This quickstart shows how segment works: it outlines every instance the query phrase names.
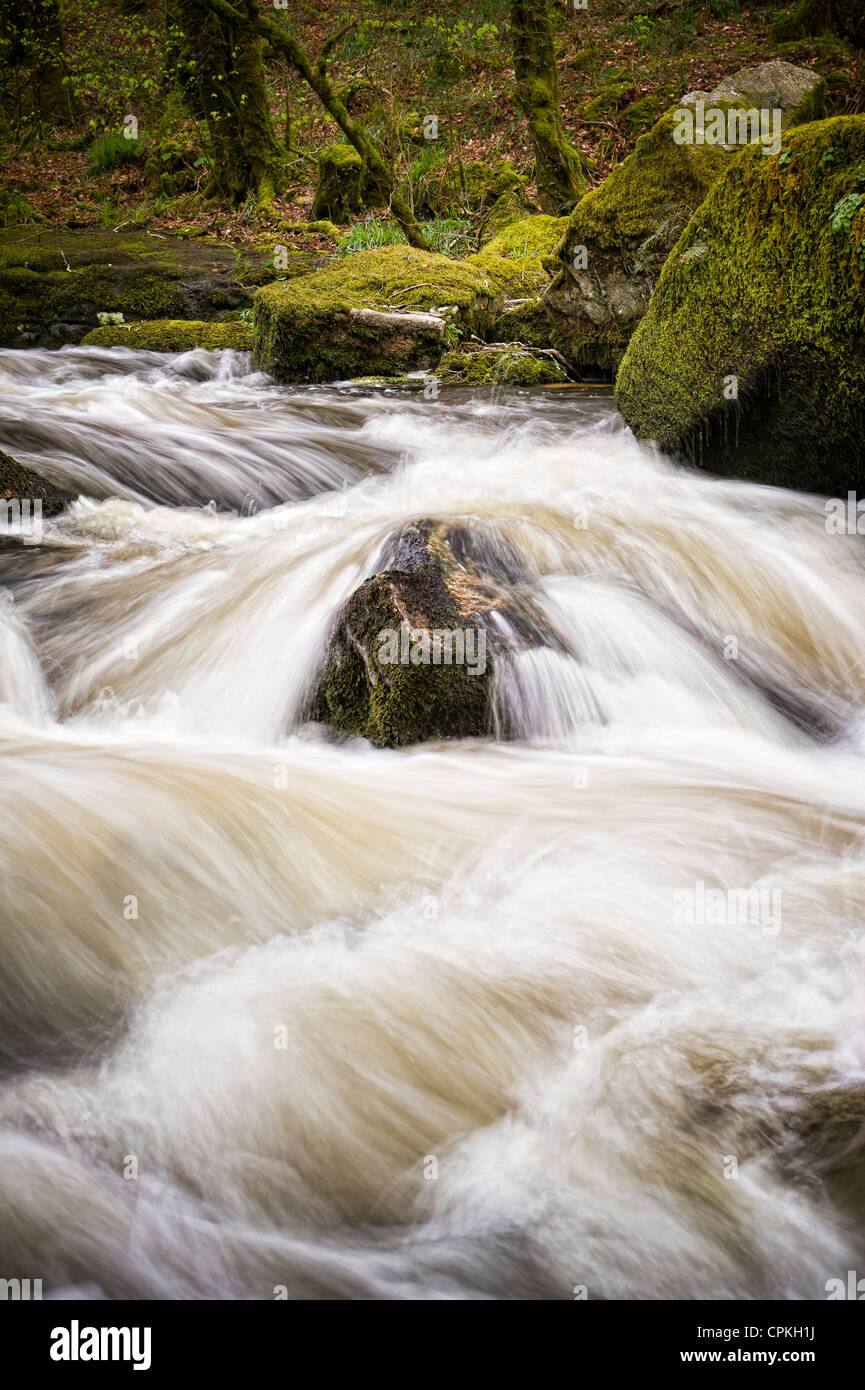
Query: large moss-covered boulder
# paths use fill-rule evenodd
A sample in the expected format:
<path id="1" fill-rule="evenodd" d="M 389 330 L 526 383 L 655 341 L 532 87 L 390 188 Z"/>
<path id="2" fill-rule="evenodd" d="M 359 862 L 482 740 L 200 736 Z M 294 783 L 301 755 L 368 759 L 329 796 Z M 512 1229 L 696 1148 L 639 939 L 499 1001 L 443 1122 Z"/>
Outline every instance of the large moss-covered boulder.
<path id="1" fill-rule="evenodd" d="M 280 381 L 330 381 L 370 375 L 397 375 L 436 364 L 457 325 L 481 336 L 504 307 L 505 294 L 515 295 L 524 284 L 531 290 L 543 268 L 534 258 L 506 258 L 484 253 L 458 261 L 402 244 L 343 256 L 312 275 L 263 287 L 255 297 L 253 336 L 256 365 Z"/>
<path id="2" fill-rule="evenodd" d="M 326 219 L 339 224 L 344 224 L 370 206 L 376 206 L 382 202 L 381 196 L 369 175 L 363 160 L 353 146 L 343 143 L 324 148 L 318 154 L 318 179 L 314 195 L 312 213 L 314 219 Z"/>
<path id="3" fill-rule="evenodd" d="M 492 729 L 492 663 L 484 617 L 491 605 L 490 593 L 470 570 L 456 561 L 445 527 L 427 521 L 409 525 L 400 536 L 386 569 L 366 580 L 341 609 L 332 632 L 325 662 L 310 703 L 310 717 L 343 732 L 365 737 L 376 746 L 398 747 L 432 739 L 480 736 Z"/>
<path id="4" fill-rule="evenodd" d="M 58 346 L 79 340 L 98 325 L 100 313 L 122 313 L 127 320 L 180 319 L 208 320 L 250 305 L 256 287 L 275 278 L 311 270 L 321 263 L 321 257 L 307 251 L 286 251 L 284 268 L 276 271 L 272 249 L 239 251 L 222 242 L 106 232 L 60 232 L 29 228 L 16 228 L 0 234 L 0 347 Z"/>
<path id="5" fill-rule="evenodd" d="M 680 125 L 673 110 L 665 114 L 637 142 L 634 150 L 599 187 L 583 197 L 573 212 L 558 254 L 562 268 L 543 296 L 555 328 L 553 342 L 578 366 L 615 371 L 632 333 L 646 311 L 665 260 L 692 215 L 726 167 L 734 146 L 699 142 L 705 109 L 747 109 L 754 104 L 780 109 L 782 126 L 813 118 L 820 108 L 824 83 L 818 75 L 785 63 L 771 63 L 741 72 L 720 84 L 713 92 L 687 93 L 677 109 L 687 108 L 694 122 L 694 140 L 679 142 Z"/>
<path id="6" fill-rule="evenodd" d="M 662 266 L 672 246 L 726 164 L 726 151 L 709 146 L 679 145 L 673 141 L 673 114 L 666 114 L 638 141 L 634 150 L 598 188 L 584 196 L 575 208 L 558 254 L 562 267 L 543 297 L 555 329 L 554 340 L 577 366 L 614 370 L 635 327 L 645 312 Z"/>
<path id="7" fill-rule="evenodd" d="M 767 158 L 757 145 L 742 150 L 700 208 L 667 263 L 647 315 L 634 336 L 619 369 L 616 388 L 619 407 L 637 437 L 656 439 L 663 448 L 719 473 L 808 490 L 842 494 L 865 479 L 865 116 L 825 120 L 789 131 L 778 156 Z"/>
<path id="8" fill-rule="evenodd" d="M 114 347 L 118 346 L 150 351 L 176 353 L 201 348 L 210 350 L 227 349 L 250 351 L 252 347 L 252 326 L 241 320 L 214 322 L 186 320 L 156 320 L 125 325 L 105 325 L 93 330 L 82 339 L 82 346 Z"/>

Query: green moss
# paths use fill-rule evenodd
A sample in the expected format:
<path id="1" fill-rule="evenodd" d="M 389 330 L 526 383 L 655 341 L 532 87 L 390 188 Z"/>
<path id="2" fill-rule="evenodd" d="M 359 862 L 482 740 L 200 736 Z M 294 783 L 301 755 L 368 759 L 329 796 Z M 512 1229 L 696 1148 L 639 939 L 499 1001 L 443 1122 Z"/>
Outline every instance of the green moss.
<path id="1" fill-rule="evenodd" d="M 489 661 L 473 675 L 467 664 L 406 664 L 380 661 L 383 632 L 398 631 L 406 620 L 412 629 L 465 631 L 474 626 L 466 604 L 461 604 L 451 587 L 448 563 L 429 523 L 419 523 L 403 539 L 394 567 L 365 581 L 342 608 L 331 636 L 327 659 L 311 701 L 310 716 L 343 732 L 365 737 L 378 747 L 400 747 L 431 739 L 481 736 L 488 730 L 492 667 Z"/>
<path id="2" fill-rule="evenodd" d="M 448 156 L 446 150 L 425 152 L 413 165 L 411 180 L 411 192 L 415 208 L 419 214 L 433 218 L 440 216 L 461 216 L 468 212 L 480 214 L 491 209 L 499 201 L 499 215 L 505 206 L 515 210 L 511 215 L 524 216 L 532 207 L 524 191 L 529 179 L 517 173 L 510 161 L 500 160 L 490 165 L 482 161 L 474 161 L 466 164 Z M 493 218 L 488 216 L 488 225 L 493 226 Z"/>
<path id="3" fill-rule="evenodd" d="M 667 97 L 663 94 L 651 94 L 643 97 L 626 106 L 619 116 L 619 125 L 630 137 L 636 137 L 651 128 L 669 104 Z"/>
<path id="4" fill-rule="evenodd" d="M 634 150 L 600 186 L 583 197 L 572 214 L 557 252 L 562 267 L 544 296 L 555 330 L 554 342 L 574 363 L 587 367 L 614 368 L 621 358 L 631 333 L 644 314 L 663 262 L 692 214 L 726 166 L 729 155 L 719 147 L 676 144 L 673 138 L 674 117 L 669 111 L 638 141 Z"/>
<path id="5" fill-rule="evenodd" d="M 246 322 L 232 321 L 212 323 L 186 320 L 156 320 L 119 326 L 103 326 L 89 332 L 81 342 L 86 346 L 114 347 L 118 346 L 162 352 L 184 352 L 196 348 L 250 351 L 252 347 L 252 329 Z"/>
<path id="6" fill-rule="evenodd" d="M 772 36 L 777 40 L 795 39 L 804 36 L 832 37 L 821 32 L 830 29 L 860 45 L 865 45 L 865 15 L 860 0 L 799 0 L 792 10 L 777 15 L 772 26 Z"/>
<path id="7" fill-rule="evenodd" d="M 507 160 L 500 160 L 493 165 L 491 171 L 483 164 L 479 165 L 485 172 L 484 205 L 490 206 L 502 196 L 511 191 L 522 191 L 526 187 L 528 180 L 517 172 L 511 162 Z"/>
<path id="8" fill-rule="evenodd" d="M 443 356 L 435 373 L 445 385 L 490 385 L 520 387 L 544 386 L 566 382 L 569 376 L 554 358 L 533 352 L 515 343 L 508 346 L 453 350 Z"/>
<path id="9" fill-rule="evenodd" d="M 358 215 L 368 206 L 375 206 L 381 201 L 360 155 L 351 144 L 343 143 L 321 149 L 318 158 L 319 170 L 312 211 L 314 219 L 343 223 Z"/>
<path id="10" fill-rule="evenodd" d="M 392 343 L 392 325 L 360 322 L 355 310 L 442 310 L 444 317 L 480 335 L 502 308 L 505 294 L 514 295 L 538 273 L 539 262 L 512 260 L 484 253 L 460 261 L 400 244 L 356 253 L 335 261 L 313 275 L 264 287 L 255 297 L 253 325 L 256 364 L 279 380 L 341 380 L 364 374 L 401 374 L 408 368 L 440 355 L 444 344 L 440 329 L 421 336 L 417 353 L 406 352 L 406 342 Z"/>
<path id="11" fill-rule="evenodd" d="M 785 136 L 780 156 L 767 158 L 757 146 L 746 147 L 734 160 L 692 220 L 667 263 L 645 320 L 633 337 L 618 374 L 616 399 L 637 437 L 655 437 L 662 447 L 716 471 L 806 490 L 833 492 L 861 483 L 865 466 L 865 297 L 861 251 L 865 235 L 865 210 L 835 227 L 839 202 L 865 187 L 865 117 L 841 117 L 795 128 Z M 738 400 L 726 396 L 733 377 L 738 385 Z"/>
<path id="12" fill-rule="evenodd" d="M 56 345 L 79 340 L 88 329 L 97 326 L 99 312 L 122 313 L 127 320 L 201 318 L 249 305 L 252 296 L 247 286 L 275 278 L 271 252 L 263 250 L 242 259 L 232 248 L 218 242 L 150 238 L 143 234 L 65 233 L 37 230 L 0 236 L 0 346 Z M 312 261 L 299 255 L 307 268 Z"/>
<path id="13" fill-rule="evenodd" d="M 305 222 L 294 222 L 284 221 L 279 224 L 281 231 L 293 234 L 307 234 L 324 236 L 336 244 L 341 238 L 342 234 L 340 230 L 332 221 L 325 219 Z"/>
<path id="14" fill-rule="evenodd" d="M 500 256 L 544 260 L 552 257 L 563 237 L 568 226 L 568 219 L 540 214 L 512 222 L 483 245 L 483 251 Z"/>
<path id="15" fill-rule="evenodd" d="M 539 296 L 508 307 L 494 320 L 489 337 L 494 341 L 508 343 L 517 342 L 536 347 L 547 348 L 554 345 L 552 341 L 552 324 L 543 301 Z"/>
<path id="16" fill-rule="evenodd" d="M 602 85 L 596 94 L 586 104 L 582 114 L 586 120 L 602 120 L 616 114 L 620 109 L 628 104 L 628 100 L 634 90 L 634 80 L 628 76 L 611 75 Z"/>
<path id="17" fill-rule="evenodd" d="M 634 150 L 599 187 L 586 195 L 577 206 L 570 221 L 569 242 L 577 236 L 585 243 L 590 240 L 601 249 L 618 250 L 625 241 L 635 247 L 655 232 L 661 223 L 673 216 L 689 215 L 701 202 L 724 168 L 728 157 L 723 150 L 713 146 L 677 145 L 673 139 L 673 114 L 669 111 L 639 140 Z"/>
<path id="18" fill-rule="evenodd" d="M 486 249 L 457 263 L 480 272 L 485 282 L 495 287 L 497 293 L 512 298 L 523 297 L 540 289 L 548 283 L 550 277 L 549 258 L 545 262 L 531 255 L 508 257 L 498 255 Z M 481 336 L 487 331 L 491 316 L 485 311 L 480 324 Z"/>

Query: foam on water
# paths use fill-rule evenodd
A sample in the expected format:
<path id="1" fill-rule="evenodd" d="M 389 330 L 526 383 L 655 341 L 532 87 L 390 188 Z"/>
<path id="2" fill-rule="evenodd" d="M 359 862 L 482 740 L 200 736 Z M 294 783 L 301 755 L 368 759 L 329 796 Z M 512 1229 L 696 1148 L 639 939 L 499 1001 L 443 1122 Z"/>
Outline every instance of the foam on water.
<path id="1" fill-rule="evenodd" d="M 0 1052 L 0 1270 L 101 1297 L 423 1297 L 651 1297 L 815 1297 L 864 1257 L 860 1135 L 865 1115 L 865 778 L 863 772 L 865 568 L 858 538 L 827 535 L 821 500 L 694 475 L 636 446 L 605 401 L 545 392 L 492 398 L 274 388 L 241 355 L 65 351 L 0 354 L 0 444 L 83 492 L 30 553 L 0 551 L 0 779 Z M 496 698 L 517 736 L 391 752 L 328 741 L 303 715 L 332 616 L 408 519 L 429 516 L 461 523 L 517 559 L 523 587 L 555 634 L 555 646 L 518 648 L 498 667 Z"/>

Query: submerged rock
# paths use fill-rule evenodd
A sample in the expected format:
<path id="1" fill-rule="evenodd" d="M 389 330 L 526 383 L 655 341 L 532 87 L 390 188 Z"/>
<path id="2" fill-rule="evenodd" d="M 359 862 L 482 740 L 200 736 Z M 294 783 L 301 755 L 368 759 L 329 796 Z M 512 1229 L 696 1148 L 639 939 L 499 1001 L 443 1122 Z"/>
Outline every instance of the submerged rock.
<path id="1" fill-rule="evenodd" d="M 33 470 L 21 464 L 11 456 L 0 449 L 0 513 L 5 521 L 8 516 L 8 502 L 29 503 L 28 517 L 33 515 L 33 503 L 39 502 L 42 517 L 49 518 L 60 514 L 76 499 L 78 494 L 49 481 Z"/>
<path id="2" fill-rule="evenodd" d="M 667 263 L 647 315 L 631 341 L 615 385 L 619 407 L 634 433 L 713 471 L 803 490 L 844 493 L 861 481 L 865 467 L 865 116 L 825 120 L 789 131 L 778 157 L 767 157 L 757 145 L 740 152 L 697 213 Z"/>
<path id="3" fill-rule="evenodd" d="M 295 274 L 313 270 L 322 260 L 312 252 L 289 252 L 287 269 L 275 271 L 272 249 L 240 253 L 225 243 L 150 237 L 143 233 L 79 233 L 17 228 L 0 236 L 0 347 L 57 346 L 77 342 L 98 325 L 100 313 L 122 313 L 127 320 L 214 319 L 225 313 L 251 305 L 255 288 L 281 274 Z"/>
<path id="4" fill-rule="evenodd" d="M 482 736 L 492 729 L 491 693 L 492 663 L 481 615 L 488 610 L 492 597 L 468 570 L 458 564 L 440 526 L 423 521 L 409 525 L 400 536 L 387 569 L 366 580 L 341 609 L 331 636 L 326 661 L 311 701 L 310 717 L 341 731 L 364 737 L 377 746 L 397 747 L 432 739 Z"/>
<path id="5" fill-rule="evenodd" d="M 212 323 L 202 321 L 169 319 L 120 325 L 105 325 L 93 330 L 82 339 L 82 346 L 114 347 L 119 346 L 167 353 L 184 352 L 195 348 L 252 351 L 252 330 L 249 324 L 240 320 L 231 320 Z"/>
<path id="6" fill-rule="evenodd" d="M 512 259 L 484 253 L 459 261 L 402 244 L 339 257 L 314 275 L 266 286 L 255 297 L 253 334 L 256 365 L 279 381 L 325 382 L 369 375 L 396 375 L 437 364 L 457 326 L 482 335 L 503 308 L 505 293 L 515 294 L 527 279 L 530 284 L 539 263 L 532 258 Z"/>
<path id="7" fill-rule="evenodd" d="M 785 63 L 772 62 L 736 74 L 709 93 L 688 93 L 680 104 L 695 121 L 694 141 L 677 142 L 681 127 L 673 110 L 664 115 L 638 140 L 634 150 L 598 188 L 585 195 L 574 210 L 558 253 L 562 268 L 543 296 L 554 326 L 553 342 L 575 365 L 615 371 L 632 334 L 645 313 L 667 257 L 692 216 L 732 158 L 733 145 L 699 143 L 706 108 L 744 110 L 755 105 L 780 109 L 782 127 L 813 118 L 822 106 L 824 82 L 817 74 Z M 756 135 L 756 128 L 747 126 L 745 131 Z"/>
<path id="8" fill-rule="evenodd" d="M 341 732 L 364 737 L 377 746 L 397 747 L 434 739 L 510 735 L 509 719 L 497 694 L 496 671 L 511 660 L 514 649 L 544 646 L 562 649 L 562 641 L 537 603 L 531 582 L 514 552 L 493 523 L 476 519 L 470 526 L 427 520 L 410 522 L 386 548 L 380 562 L 382 568 L 355 591 L 338 614 L 308 708 L 309 716 Z"/>

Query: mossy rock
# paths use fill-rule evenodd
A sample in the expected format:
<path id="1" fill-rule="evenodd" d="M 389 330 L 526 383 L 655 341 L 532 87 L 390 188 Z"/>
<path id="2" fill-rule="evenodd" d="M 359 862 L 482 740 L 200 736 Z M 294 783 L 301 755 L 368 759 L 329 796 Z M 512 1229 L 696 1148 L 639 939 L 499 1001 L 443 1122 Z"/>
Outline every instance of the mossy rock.
<path id="1" fill-rule="evenodd" d="M 481 613 L 489 606 L 489 596 L 454 559 L 440 525 L 421 521 L 408 525 L 400 536 L 388 568 L 365 581 L 350 597 L 337 617 L 330 639 L 326 659 L 310 702 L 310 717 L 339 731 L 366 738 L 377 747 L 400 747 L 429 740 L 484 736 L 491 728 L 492 664 Z M 434 633 L 450 635 L 439 639 L 437 654 Z M 464 660 L 454 662 L 461 644 Z"/>
<path id="2" fill-rule="evenodd" d="M 279 224 L 280 231 L 293 235 L 310 236 L 323 236 L 335 244 L 340 240 L 343 234 L 333 222 L 327 219 L 322 220 L 293 222 L 283 221 Z"/>
<path id="3" fill-rule="evenodd" d="M 567 373 L 555 358 L 520 344 L 510 343 L 452 349 L 444 354 L 436 370 L 436 374 L 444 385 L 531 387 L 563 384 L 569 380 Z"/>
<path id="4" fill-rule="evenodd" d="M 635 90 L 635 79 L 627 73 L 616 71 L 608 76 L 595 94 L 585 105 L 581 114 L 587 120 L 603 120 L 609 118 L 628 105 Z"/>
<path id="5" fill-rule="evenodd" d="M 617 368 L 632 333 L 646 311 L 664 263 L 691 216 L 727 166 L 733 151 L 723 145 L 679 143 L 673 137 L 678 125 L 673 111 L 668 111 L 637 142 L 634 150 L 599 187 L 584 196 L 575 208 L 558 253 L 562 268 L 546 292 L 545 301 L 554 324 L 554 344 L 577 365 L 607 371 Z M 747 109 L 753 101 L 778 104 L 786 125 L 810 118 L 821 106 L 824 85 L 820 76 L 777 61 L 739 72 L 708 93 L 688 93 L 679 105 L 697 110 L 696 102 L 703 100 L 706 106 Z"/>
<path id="6" fill-rule="evenodd" d="M 85 233 L 14 229 L 0 237 L 0 347 L 56 346 L 78 341 L 99 324 L 99 313 L 122 313 L 127 320 L 178 319 L 215 319 L 225 313 L 251 305 L 255 287 L 277 277 L 271 250 L 263 249 L 241 253 L 221 242 L 150 237 L 143 233 Z M 313 269 L 322 259 L 311 252 L 290 253 L 290 269 Z"/>
<path id="7" fill-rule="evenodd" d="M 553 347 L 552 339 L 553 327 L 542 296 L 507 304 L 501 315 L 493 322 L 490 334 L 491 341 L 505 343 L 519 343 L 540 348 Z"/>
<path id="8" fill-rule="evenodd" d="M 655 93 L 643 97 L 629 104 L 619 113 L 618 122 L 621 129 L 631 138 L 635 138 L 644 133 L 657 121 L 669 105 L 669 96 L 662 93 Z"/>
<path id="9" fill-rule="evenodd" d="M 77 498 L 77 494 L 55 484 L 0 450 L 0 508 L 9 501 L 29 502 L 32 510 L 34 501 L 41 503 L 41 517 L 48 518 L 61 514 Z M 4 507 L 2 514 L 7 514 Z"/>
<path id="10" fill-rule="evenodd" d="M 779 156 L 768 158 L 758 146 L 749 146 L 737 156 L 693 218 L 666 265 L 646 318 L 635 334 L 619 369 L 616 390 L 619 407 L 635 434 L 712 471 L 770 484 L 844 495 L 865 477 L 865 116 L 819 121 L 787 133 Z"/>
<path id="11" fill-rule="evenodd" d="M 463 261 L 401 245 L 363 251 L 336 259 L 313 275 L 264 287 L 256 294 L 253 321 L 255 364 L 279 381 L 334 381 L 366 375 L 402 375 L 407 371 L 436 364 L 446 345 L 449 325 L 460 324 L 481 336 L 504 306 L 504 295 L 516 296 L 538 271 L 539 262 L 504 259 L 484 252 Z"/>
<path id="12" fill-rule="evenodd" d="M 323 148 L 318 154 L 318 178 L 312 206 L 313 219 L 345 224 L 368 208 L 380 205 L 383 200 L 360 155 L 353 146 L 343 143 Z"/>
<path id="13" fill-rule="evenodd" d="M 212 323 L 186 320 L 156 320 L 125 325 L 101 326 L 87 334 L 82 341 L 82 346 L 113 347 L 118 346 L 150 351 L 174 353 L 200 348 L 211 350 L 228 349 L 239 351 L 252 351 L 252 330 L 248 323 L 236 320 Z"/>
<path id="14" fill-rule="evenodd" d="M 697 91 L 686 94 L 682 99 L 682 106 L 696 107 L 700 101 L 705 108 L 775 110 L 780 111 L 782 130 L 821 119 L 825 116 L 825 79 L 809 69 L 775 59 L 754 67 L 743 69 L 723 80 L 710 92 Z"/>
<path id="15" fill-rule="evenodd" d="M 512 258 L 533 258 L 542 262 L 551 270 L 556 263 L 553 258 L 568 228 L 569 219 L 545 214 L 538 214 L 511 222 L 483 245 L 482 250 L 489 253 Z"/>
<path id="16" fill-rule="evenodd" d="M 543 296 L 555 330 L 554 341 L 577 366 L 615 369 L 631 334 L 645 312 L 663 262 L 691 216 L 726 165 L 728 155 L 718 148 L 675 144 L 673 113 L 667 113 L 638 141 L 634 150 L 598 188 L 585 195 L 576 206 L 558 250 L 562 268 Z"/>

